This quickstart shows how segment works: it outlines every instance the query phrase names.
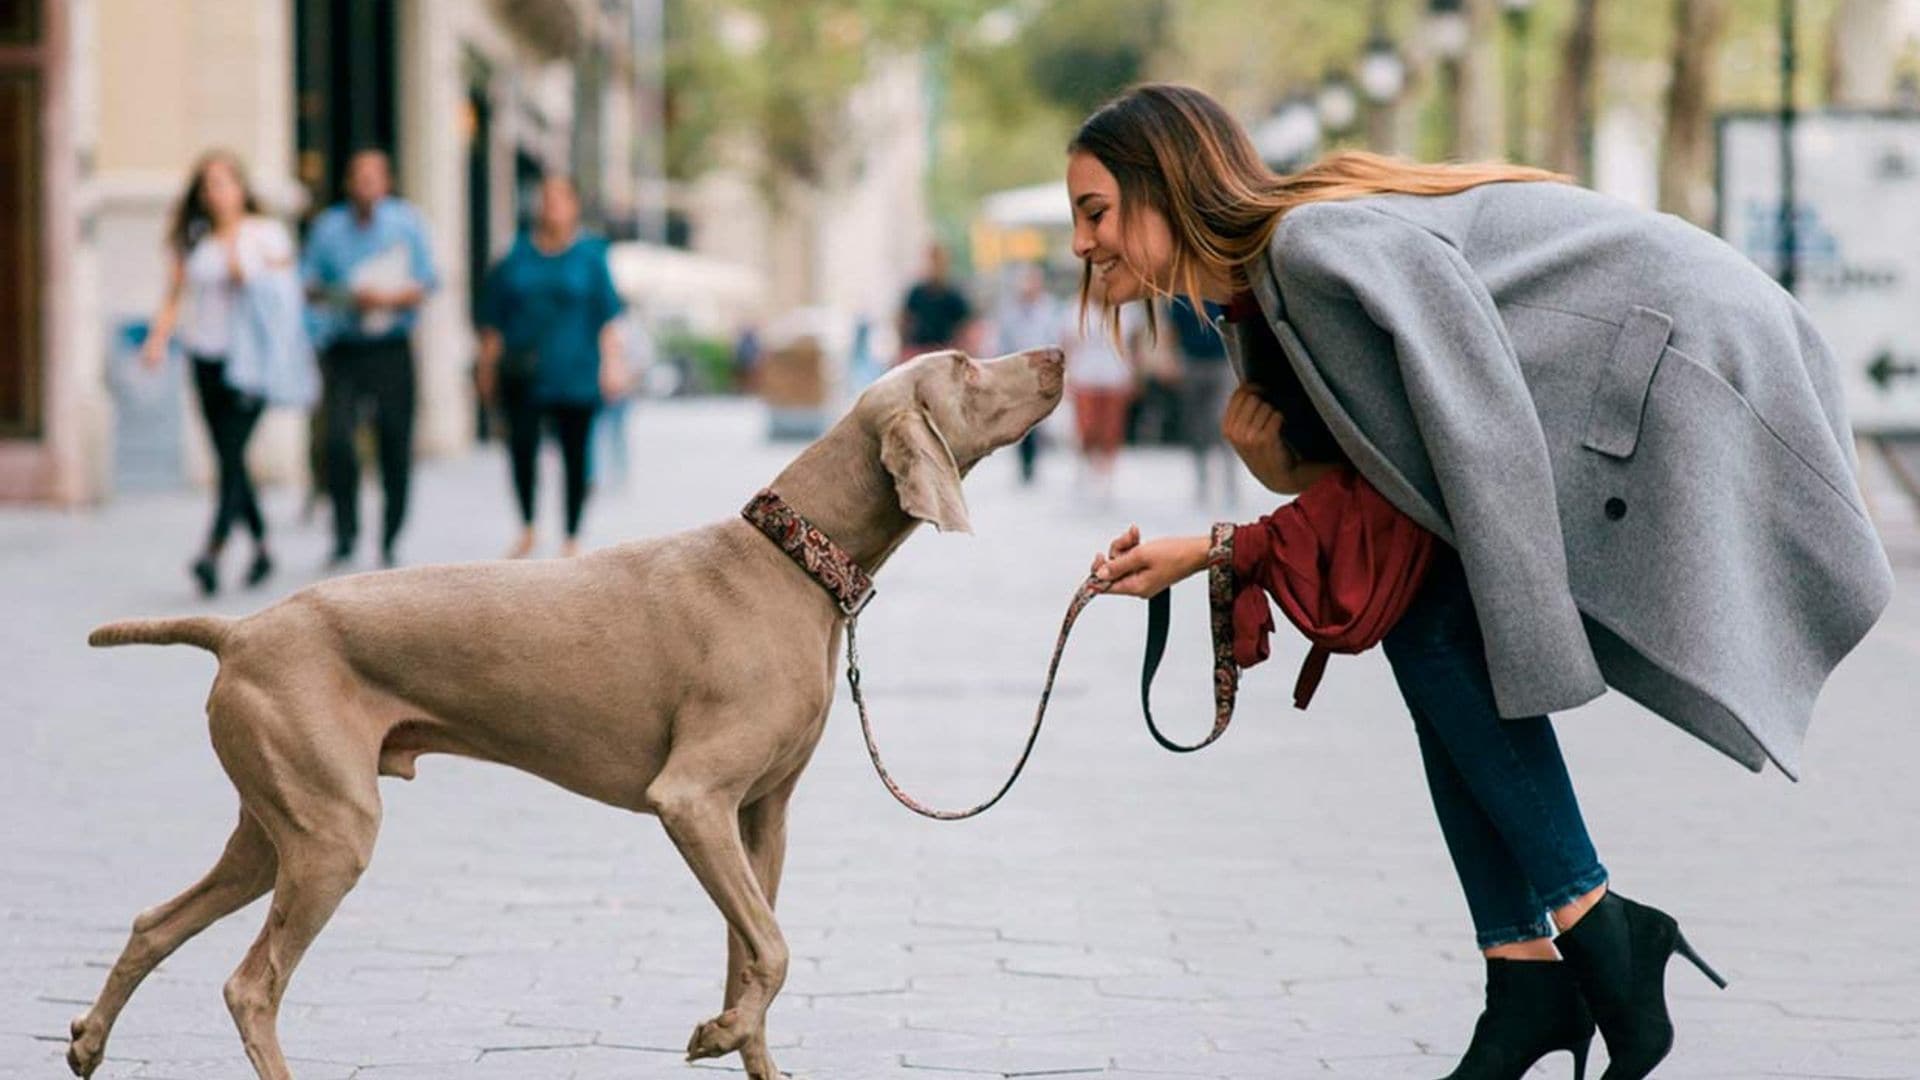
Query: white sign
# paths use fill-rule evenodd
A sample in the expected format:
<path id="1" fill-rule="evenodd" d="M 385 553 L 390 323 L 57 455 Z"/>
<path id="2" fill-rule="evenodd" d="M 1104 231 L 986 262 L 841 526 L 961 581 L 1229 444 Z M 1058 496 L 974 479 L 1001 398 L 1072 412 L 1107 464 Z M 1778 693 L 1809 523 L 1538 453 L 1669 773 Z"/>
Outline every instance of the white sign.
<path id="1" fill-rule="evenodd" d="M 1860 434 L 1920 433 L 1920 115 L 1832 110 L 1802 114 L 1794 125 L 1797 295 L 1839 361 L 1850 422 Z M 1742 114 L 1721 117 L 1719 128 L 1719 211 L 1721 235 L 1777 279 L 1781 263 L 1781 160 L 1778 115 Z"/>

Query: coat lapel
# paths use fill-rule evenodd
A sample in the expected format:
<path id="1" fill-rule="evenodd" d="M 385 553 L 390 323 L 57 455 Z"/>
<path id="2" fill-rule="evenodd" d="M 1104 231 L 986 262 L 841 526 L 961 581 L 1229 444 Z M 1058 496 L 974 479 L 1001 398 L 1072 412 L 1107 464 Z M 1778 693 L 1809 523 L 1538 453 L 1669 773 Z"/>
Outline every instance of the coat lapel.
<path id="1" fill-rule="evenodd" d="M 1307 349 L 1285 316 L 1286 312 L 1271 271 L 1270 256 L 1259 261 L 1259 271 L 1252 275 L 1252 290 L 1288 361 L 1319 414 L 1348 458 L 1373 487 L 1414 521 L 1452 546 L 1456 541 L 1449 521 L 1366 436 L 1346 412 L 1320 373 Z M 1246 342 L 1243 332 L 1230 321 L 1222 320 L 1223 337 L 1237 375 L 1244 381 L 1246 368 Z"/>

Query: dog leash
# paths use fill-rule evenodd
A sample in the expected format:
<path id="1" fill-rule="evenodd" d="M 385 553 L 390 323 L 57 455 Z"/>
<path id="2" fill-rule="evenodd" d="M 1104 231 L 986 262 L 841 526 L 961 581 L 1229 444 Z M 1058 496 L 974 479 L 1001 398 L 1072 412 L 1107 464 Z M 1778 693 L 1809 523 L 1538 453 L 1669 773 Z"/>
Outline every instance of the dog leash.
<path id="1" fill-rule="evenodd" d="M 1162 748 L 1175 753 L 1190 753 L 1209 746 L 1224 734 L 1230 724 L 1236 700 L 1240 672 L 1232 657 L 1231 603 L 1232 599 L 1231 548 L 1232 525 L 1215 525 L 1208 560 L 1209 595 L 1213 636 L 1215 718 L 1212 730 L 1197 743 L 1183 744 L 1170 739 L 1157 725 L 1151 709 L 1151 689 L 1165 651 L 1171 620 L 1171 588 L 1156 594 L 1148 600 L 1148 630 L 1142 665 L 1139 700 L 1149 733 Z M 885 789 L 905 808 L 924 817 L 945 821 L 969 819 L 990 809 L 1010 791 L 1028 763 L 1041 731 L 1064 651 L 1076 621 L 1089 602 L 1107 591 L 1110 584 L 1090 575 L 1073 594 L 1054 645 L 1033 722 L 1021 753 L 1003 784 L 987 800 L 962 810 L 945 810 L 926 806 L 904 791 L 884 766 L 862 690 L 857 644 L 857 612 L 847 617 L 848 683 L 857 710 L 868 755 Z"/>
<path id="2" fill-rule="evenodd" d="M 903 790 L 886 769 L 877 744 L 863 691 L 857 644 L 857 621 L 874 594 L 872 578 L 835 542 L 769 488 L 758 493 L 742 510 L 742 516 L 774 543 L 832 597 L 847 622 L 847 678 L 860 720 L 865 747 L 882 784 L 903 807 L 934 820 L 961 820 L 981 814 L 1001 800 L 1020 777 L 1036 745 L 1070 633 L 1086 605 L 1107 590 L 1110 584 L 1091 575 L 1077 588 L 1070 601 L 1053 650 L 1030 732 L 1009 776 L 989 799 L 963 810 L 942 810 L 924 805 Z M 1148 599 L 1148 637 L 1143 656 L 1140 690 L 1141 708 L 1150 734 L 1161 747 L 1175 753 L 1189 753 L 1205 748 L 1222 736 L 1231 723 L 1241 671 L 1232 656 L 1232 524 L 1213 525 L 1207 562 L 1212 639 L 1215 716 L 1212 730 L 1196 744 L 1175 743 L 1158 727 L 1151 710 L 1151 689 L 1165 651 L 1171 620 L 1170 588 Z"/>

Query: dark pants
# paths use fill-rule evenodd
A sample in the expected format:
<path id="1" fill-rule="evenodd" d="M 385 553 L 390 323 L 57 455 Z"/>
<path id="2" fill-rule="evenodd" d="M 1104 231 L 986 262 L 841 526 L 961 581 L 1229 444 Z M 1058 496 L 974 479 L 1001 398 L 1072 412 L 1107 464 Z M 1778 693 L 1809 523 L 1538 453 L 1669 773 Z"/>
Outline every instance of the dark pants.
<path id="1" fill-rule="evenodd" d="M 380 340 L 339 342 L 326 349 L 323 363 L 326 482 L 333 507 L 336 555 L 350 554 L 358 535 L 360 465 L 354 437 L 370 411 L 376 426 L 379 463 L 384 487 L 383 554 L 390 556 L 406 514 L 415 400 L 415 376 L 410 341 L 401 337 Z"/>
<path id="2" fill-rule="evenodd" d="M 1239 465 L 1227 449 L 1223 437 L 1222 424 L 1227 404 L 1235 387 L 1235 379 L 1229 364 L 1222 359 L 1206 361 L 1188 361 L 1183 365 L 1181 389 L 1182 405 L 1181 420 L 1182 432 L 1195 457 L 1198 495 L 1204 500 L 1208 492 L 1208 458 L 1217 452 L 1222 459 L 1223 488 L 1230 497 L 1234 489 L 1234 474 Z"/>
<path id="3" fill-rule="evenodd" d="M 1018 444 L 1018 457 L 1021 478 L 1024 483 L 1032 483 L 1035 477 L 1040 437 L 1037 427 L 1025 435 Z"/>
<path id="4" fill-rule="evenodd" d="M 245 462 L 245 448 L 263 411 L 264 400 L 240 393 L 225 382 L 224 358 L 193 356 L 193 373 L 203 414 L 215 452 L 218 480 L 215 512 L 207 542 L 207 552 L 217 551 L 224 545 L 236 520 L 245 525 L 259 544 L 265 540 L 265 524 Z"/>
<path id="5" fill-rule="evenodd" d="M 501 395 L 507 426 L 509 453 L 513 481 L 524 524 L 531 525 L 534 519 L 538 451 L 543 420 L 550 422 L 561 449 L 565 473 L 566 537 L 577 537 L 587 495 L 588 441 L 597 406 L 591 405 L 538 402 L 528 379 L 502 380 Z"/>
<path id="6" fill-rule="evenodd" d="M 1435 811 L 1465 895 L 1481 949 L 1553 934 L 1547 914 L 1608 880 L 1587 833 L 1549 718 L 1501 719 L 1497 713 L 1482 639 L 1461 563 L 1452 549 L 1436 543 L 1434 560 L 1420 594 L 1382 644 L 1415 724 Z"/>

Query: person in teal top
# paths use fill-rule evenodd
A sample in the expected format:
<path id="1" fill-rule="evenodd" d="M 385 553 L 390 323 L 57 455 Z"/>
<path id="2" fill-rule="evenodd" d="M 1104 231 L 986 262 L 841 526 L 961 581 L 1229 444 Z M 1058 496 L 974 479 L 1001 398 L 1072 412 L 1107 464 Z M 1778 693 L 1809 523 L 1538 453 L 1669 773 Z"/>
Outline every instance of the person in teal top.
<path id="1" fill-rule="evenodd" d="M 570 178 L 549 175 L 541 184 L 535 225 L 487 275 L 476 320 L 481 334 L 478 380 L 482 397 L 500 403 L 506 419 L 511 470 L 523 528 L 508 557 L 526 557 L 535 547 L 534 513 L 536 466 L 542 423 L 550 424 L 561 446 L 566 480 L 565 555 L 575 554 L 587 493 L 587 446 L 593 418 L 602 403 L 624 394 L 626 374 L 614 321 L 624 307 L 611 278 L 605 241 L 581 232 L 579 195 Z"/>

